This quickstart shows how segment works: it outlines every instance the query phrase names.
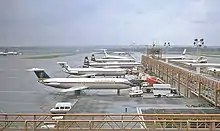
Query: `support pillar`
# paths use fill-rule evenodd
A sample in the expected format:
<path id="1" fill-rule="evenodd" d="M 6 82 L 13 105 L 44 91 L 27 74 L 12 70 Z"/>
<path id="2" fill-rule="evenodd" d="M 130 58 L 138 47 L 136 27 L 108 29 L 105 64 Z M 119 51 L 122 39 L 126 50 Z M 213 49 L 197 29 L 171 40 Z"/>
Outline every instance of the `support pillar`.
<path id="1" fill-rule="evenodd" d="M 200 74 L 200 67 L 196 67 L 196 73 L 199 74 Z"/>
<path id="2" fill-rule="evenodd" d="M 158 77 L 161 78 L 161 77 L 160 73 L 161 75 L 160 69 L 160 65 L 157 66 L 158 70 L 157 68 L 158 72 Z"/>
<path id="3" fill-rule="evenodd" d="M 169 83 L 169 71 L 167 66 L 166 69 L 167 67 L 166 74 L 166 83 Z"/>
<path id="4" fill-rule="evenodd" d="M 117 95 L 120 95 L 120 89 L 117 89 Z"/>
<path id="5" fill-rule="evenodd" d="M 168 63 L 168 59 L 166 59 L 165 62 Z"/>
<path id="6" fill-rule="evenodd" d="M 171 77 L 171 86 L 174 87 L 174 81 L 173 77 L 174 73 L 172 68 Z M 175 88 L 176 88 L 176 87 L 175 86 Z"/>
<path id="7" fill-rule="evenodd" d="M 187 98 L 190 98 L 191 96 L 191 89 L 189 88 L 187 88 Z"/>
<path id="8" fill-rule="evenodd" d="M 199 80 L 198 87 L 198 95 L 200 98 L 201 94 L 201 82 Z"/>
<path id="9" fill-rule="evenodd" d="M 191 88 L 189 87 L 189 83 L 190 79 L 189 74 L 187 77 L 187 81 L 185 91 L 186 89 L 186 96 L 185 94 L 186 98 L 190 98 L 191 96 Z"/>
<path id="10" fill-rule="evenodd" d="M 218 107 L 218 94 L 219 94 L 215 88 L 215 107 Z"/>
<path id="11" fill-rule="evenodd" d="M 180 73 L 178 73 L 178 90 L 180 96 Z"/>

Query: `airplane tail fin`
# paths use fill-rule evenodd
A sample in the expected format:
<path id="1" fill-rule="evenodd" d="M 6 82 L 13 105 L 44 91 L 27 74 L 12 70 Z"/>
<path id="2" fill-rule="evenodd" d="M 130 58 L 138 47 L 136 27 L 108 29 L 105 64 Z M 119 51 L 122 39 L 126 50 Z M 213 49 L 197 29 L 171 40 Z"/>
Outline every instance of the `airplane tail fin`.
<path id="1" fill-rule="evenodd" d="M 186 50 L 188 49 L 184 49 L 183 53 L 182 54 L 182 55 L 186 55 Z"/>
<path id="2" fill-rule="evenodd" d="M 84 67 L 89 67 L 89 58 L 86 56 L 84 60 Z"/>
<path id="3" fill-rule="evenodd" d="M 61 67 L 63 70 L 63 71 L 68 72 L 70 72 L 68 71 L 72 68 L 66 63 L 68 62 L 57 62 Z"/>
<path id="4" fill-rule="evenodd" d="M 34 72 L 39 79 L 46 79 L 50 78 L 48 74 L 43 70 L 45 69 L 33 68 L 28 70 L 29 71 L 34 71 Z"/>
<path id="5" fill-rule="evenodd" d="M 104 51 L 104 56 L 107 57 L 108 55 L 106 51 L 106 49 L 102 50 Z"/>
<path id="6" fill-rule="evenodd" d="M 91 61 L 96 61 L 95 56 L 96 55 L 92 54 L 91 59 Z"/>
<path id="7" fill-rule="evenodd" d="M 8 49 L 7 48 L 3 51 L 6 53 L 8 53 Z"/>

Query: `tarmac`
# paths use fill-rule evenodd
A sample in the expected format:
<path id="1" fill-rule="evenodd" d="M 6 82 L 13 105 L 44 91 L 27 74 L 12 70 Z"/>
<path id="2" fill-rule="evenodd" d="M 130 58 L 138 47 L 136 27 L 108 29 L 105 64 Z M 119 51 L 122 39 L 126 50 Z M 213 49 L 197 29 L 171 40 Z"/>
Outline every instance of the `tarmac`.
<path id="1" fill-rule="evenodd" d="M 207 106 L 208 108 L 210 104 L 201 98 L 201 99 L 195 97 L 189 98 L 171 98 L 163 97 L 159 98 L 155 97 L 151 94 L 144 93 L 143 97 L 129 97 L 128 92 L 129 94 L 129 90 L 125 89 L 127 90 L 121 90 L 121 94 L 118 96 L 116 90 L 88 90 L 84 92 L 79 96 L 77 98 L 78 101 L 74 104 L 70 112 L 68 113 L 137 113 L 137 108 L 141 108 L 153 107 L 157 108 L 158 107 L 171 106 L 169 107 L 177 106 L 175 107 L 182 106 L 180 107 L 194 106 L 198 106 L 202 104 Z"/>

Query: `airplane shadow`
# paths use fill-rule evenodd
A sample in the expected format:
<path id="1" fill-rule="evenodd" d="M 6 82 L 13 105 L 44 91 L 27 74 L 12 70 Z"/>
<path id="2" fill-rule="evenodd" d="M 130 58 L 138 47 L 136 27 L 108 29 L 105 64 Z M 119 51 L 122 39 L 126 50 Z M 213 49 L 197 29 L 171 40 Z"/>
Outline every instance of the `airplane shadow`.
<path id="1" fill-rule="evenodd" d="M 74 100 L 79 99 L 80 96 L 84 96 L 87 94 L 83 91 L 82 90 L 80 94 L 76 94 L 73 92 L 68 92 L 62 93 L 64 92 L 49 92 L 48 95 L 52 96 L 54 100 L 61 102 L 70 102 Z"/>

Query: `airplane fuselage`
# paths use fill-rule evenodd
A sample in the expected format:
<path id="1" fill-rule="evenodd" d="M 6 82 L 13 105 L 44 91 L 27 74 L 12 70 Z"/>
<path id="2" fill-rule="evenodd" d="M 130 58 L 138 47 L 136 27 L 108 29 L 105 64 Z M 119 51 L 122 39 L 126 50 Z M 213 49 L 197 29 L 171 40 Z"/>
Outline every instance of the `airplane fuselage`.
<path id="1" fill-rule="evenodd" d="M 105 58 L 101 59 L 95 59 L 95 62 L 135 62 L 135 60 L 133 59 L 127 59 L 129 58 L 125 59 L 108 59 Z"/>
<path id="2" fill-rule="evenodd" d="M 39 82 L 45 85 L 50 86 L 55 88 L 66 89 L 77 87 L 81 87 L 85 86 L 89 88 L 87 89 L 124 89 L 129 88 L 135 85 L 133 85 L 133 84 L 126 79 L 120 78 L 48 78 L 50 79 L 40 80 Z"/>
<path id="3" fill-rule="evenodd" d="M 128 57 L 119 56 L 107 55 L 106 54 L 105 59 L 128 59 Z"/>
<path id="4" fill-rule="evenodd" d="M 136 66 L 140 66 L 141 64 L 142 63 L 132 62 L 120 62 L 122 63 L 117 62 L 113 62 L 103 63 L 91 62 L 90 61 L 89 66 L 94 67 L 98 67 L 98 68 L 102 67 L 111 66 L 118 66 L 122 68 L 132 68 Z"/>
<path id="5" fill-rule="evenodd" d="M 79 68 L 75 69 L 72 69 L 68 71 L 65 72 L 73 75 L 80 75 L 91 74 L 95 74 L 95 76 L 121 76 L 126 74 L 126 70 L 124 69 L 112 69 L 96 68 Z"/>
<path id="6" fill-rule="evenodd" d="M 20 53 L 16 52 L 7 52 L 7 55 L 18 55 Z"/>
<path id="7" fill-rule="evenodd" d="M 8 53 L 2 52 L 0 52 L 0 56 L 6 56 L 7 54 Z"/>

